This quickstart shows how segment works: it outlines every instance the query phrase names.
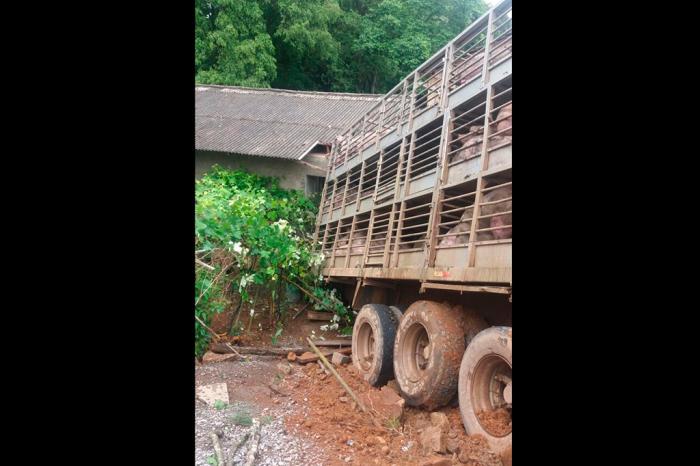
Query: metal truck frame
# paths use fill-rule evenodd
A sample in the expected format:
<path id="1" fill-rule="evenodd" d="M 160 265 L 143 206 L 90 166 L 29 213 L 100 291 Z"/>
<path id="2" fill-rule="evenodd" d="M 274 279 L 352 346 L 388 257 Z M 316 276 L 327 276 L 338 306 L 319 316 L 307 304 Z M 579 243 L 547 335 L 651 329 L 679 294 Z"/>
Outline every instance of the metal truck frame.
<path id="1" fill-rule="evenodd" d="M 375 106 L 337 139 L 331 152 L 314 238 L 326 258 L 322 272 L 327 281 L 336 284 L 354 310 L 359 310 L 353 332 L 353 363 L 368 382 L 378 386 L 394 376 L 404 398 L 412 405 L 432 408 L 448 403 L 457 393 L 466 432 L 483 434 L 497 453 L 511 448 L 512 421 L 498 430 L 481 421 L 491 410 L 506 413 L 505 419 L 512 419 L 512 194 L 512 1 L 498 3 L 391 90 Z"/>

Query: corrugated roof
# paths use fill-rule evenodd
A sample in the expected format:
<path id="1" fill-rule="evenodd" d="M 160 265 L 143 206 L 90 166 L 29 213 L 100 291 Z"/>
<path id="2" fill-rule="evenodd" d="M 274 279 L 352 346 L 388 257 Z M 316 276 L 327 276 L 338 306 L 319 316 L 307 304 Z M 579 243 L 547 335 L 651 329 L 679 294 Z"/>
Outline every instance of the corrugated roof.
<path id="1" fill-rule="evenodd" d="M 196 85 L 195 90 L 195 149 L 292 159 L 299 159 L 317 142 L 331 144 L 335 137 L 373 107 L 381 100 L 382 95 L 312 92 L 205 85 Z"/>

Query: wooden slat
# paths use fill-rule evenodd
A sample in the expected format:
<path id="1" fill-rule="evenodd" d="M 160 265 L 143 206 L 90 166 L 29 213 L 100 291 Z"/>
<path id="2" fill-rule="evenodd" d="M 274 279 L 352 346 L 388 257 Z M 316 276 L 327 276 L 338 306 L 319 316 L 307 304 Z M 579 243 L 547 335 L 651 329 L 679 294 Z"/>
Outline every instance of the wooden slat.
<path id="1" fill-rule="evenodd" d="M 295 360 L 300 364 L 306 364 L 312 362 L 318 361 L 320 359 L 316 354 L 310 353 L 312 355 L 300 356 Z M 322 354 L 326 357 L 332 356 L 333 352 L 337 352 L 345 355 L 349 355 L 353 352 L 351 348 L 347 348 L 343 349 L 331 349 L 323 352 Z M 315 342 L 313 343 L 317 345 L 319 343 Z"/>

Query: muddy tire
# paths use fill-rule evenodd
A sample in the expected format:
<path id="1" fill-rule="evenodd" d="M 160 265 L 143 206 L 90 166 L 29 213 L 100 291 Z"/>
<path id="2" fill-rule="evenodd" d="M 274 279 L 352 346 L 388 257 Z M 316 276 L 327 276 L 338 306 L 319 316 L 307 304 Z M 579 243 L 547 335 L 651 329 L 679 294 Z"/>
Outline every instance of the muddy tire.
<path id="1" fill-rule="evenodd" d="M 399 326 L 394 349 L 394 372 L 396 380 L 404 398 L 409 405 L 434 409 L 448 403 L 456 394 L 460 361 L 465 349 L 464 320 L 461 312 L 456 312 L 448 305 L 426 300 L 413 302 L 404 314 Z"/>
<path id="2" fill-rule="evenodd" d="M 491 448 L 498 454 L 508 451 L 512 444 L 512 421 L 511 417 L 512 407 L 512 327 L 490 327 L 476 335 L 468 346 L 462 359 L 459 376 L 459 406 L 465 430 L 469 435 L 480 434 L 487 439 Z M 499 408 L 508 413 L 506 419 L 511 419 L 509 423 L 501 422 L 495 425 L 486 421 L 482 422 L 479 418 L 480 413 L 494 411 Z"/>
<path id="3" fill-rule="evenodd" d="M 389 308 L 392 312 L 395 324 L 397 328 L 402 318 L 403 314 L 405 311 L 405 307 L 403 306 L 388 306 Z"/>
<path id="4" fill-rule="evenodd" d="M 387 305 L 376 304 L 368 304 L 363 306 L 358 314 L 353 328 L 352 341 L 352 354 L 353 364 L 360 374 L 370 385 L 377 386 L 384 384 L 393 377 L 393 357 L 396 328 L 394 315 Z"/>

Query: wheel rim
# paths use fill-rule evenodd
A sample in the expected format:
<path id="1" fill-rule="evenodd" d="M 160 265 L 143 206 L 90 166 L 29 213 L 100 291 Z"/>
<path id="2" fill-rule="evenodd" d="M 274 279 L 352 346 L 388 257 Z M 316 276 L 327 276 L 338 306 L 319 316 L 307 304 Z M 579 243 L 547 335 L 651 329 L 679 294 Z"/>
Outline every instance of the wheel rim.
<path id="1" fill-rule="evenodd" d="M 509 363 L 500 356 L 492 354 L 481 359 L 476 366 L 473 373 L 473 381 L 471 397 L 472 405 L 478 421 L 482 428 L 491 435 L 495 437 L 504 437 L 512 432 L 512 369 Z M 507 413 L 509 422 L 507 427 L 503 426 L 496 427 L 490 422 L 484 422 L 480 414 L 495 411 L 503 408 Z"/>
<path id="2" fill-rule="evenodd" d="M 414 323 L 408 330 L 401 346 L 401 361 L 405 369 L 407 378 L 412 382 L 416 382 L 423 378 L 430 361 L 431 351 L 430 339 L 427 331 L 423 325 L 419 323 Z"/>
<path id="3" fill-rule="evenodd" d="M 357 346 L 357 354 L 360 366 L 365 371 L 369 371 L 374 363 L 375 351 L 375 342 L 373 329 L 368 322 L 364 322 L 361 326 L 358 332 Z"/>

